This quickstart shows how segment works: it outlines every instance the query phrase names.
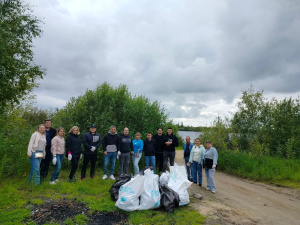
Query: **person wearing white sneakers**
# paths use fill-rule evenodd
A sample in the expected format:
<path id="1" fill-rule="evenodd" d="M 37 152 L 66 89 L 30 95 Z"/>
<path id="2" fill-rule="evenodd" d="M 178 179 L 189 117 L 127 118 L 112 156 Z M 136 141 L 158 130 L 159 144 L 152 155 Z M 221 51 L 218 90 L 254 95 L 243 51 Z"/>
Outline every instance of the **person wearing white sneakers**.
<path id="1" fill-rule="evenodd" d="M 64 137 L 63 137 L 65 133 L 64 128 L 63 129 L 62 127 L 57 130 L 57 135 L 52 139 L 51 144 L 51 152 L 53 156 L 52 162 L 55 166 L 55 170 L 53 171 L 52 176 L 50 182 L 50 184 L 55 184 L 60 181 L 58 179 L 61 168 L 62 163 L 63 163 L 65 151 L 65 142 Z"/>
<path id="2" fill-rule="evenodd" d="M 218 158 L 218 154 L 217 150 L 213 147 L 212 146 L 211 141 L 207 140 L 206 143 L 206 150 L 204 156 L 204 161 L 205 173 L 207 182 L 207 186 L 206 190 L 212 191 L 212 193 L 215 193 L 216 191 L 215 183 L 214 179 L 214 175 L 217 163 Z"/>
<path id="3" fill-rule="evenodd" d="M 104 159 L 104 175 L 102 179 L 107 179 L 108 177 L 108 165 L 110 161 L 110 169 L 109 178 L 113 180 L 115 180 L 114 176 L 113 175 L 115 167 L 115 163 L 117 158 L 117 153 L 119 150 L 119 136 L 117 135 L 116 128 L 115 126 L 111 126 L 109 131 L 104 137 L 103 141 Z"/>

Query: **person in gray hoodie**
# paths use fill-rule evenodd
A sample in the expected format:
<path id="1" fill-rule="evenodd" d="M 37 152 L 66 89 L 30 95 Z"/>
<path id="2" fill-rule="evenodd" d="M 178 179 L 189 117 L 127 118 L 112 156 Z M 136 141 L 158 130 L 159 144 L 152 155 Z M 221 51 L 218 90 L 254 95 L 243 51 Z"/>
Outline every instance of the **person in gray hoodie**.
<path id="1" fill-rule="evenodd" d="M 104 159 L 104 175 L 102 179 L 107 179 L 108 177 L 108 165 L 110 161 L 110 169 L 109 178 L 113 180 L 115 180 L 114 176 L 113 175 L 115 167 L 115 163 L 117 158 L 117 153 L 119 150 L 119 136 L 117 135 L 116 128 L 115 126 L 111 126 L 109 131 L 104 137 L 103 141 Z"/>

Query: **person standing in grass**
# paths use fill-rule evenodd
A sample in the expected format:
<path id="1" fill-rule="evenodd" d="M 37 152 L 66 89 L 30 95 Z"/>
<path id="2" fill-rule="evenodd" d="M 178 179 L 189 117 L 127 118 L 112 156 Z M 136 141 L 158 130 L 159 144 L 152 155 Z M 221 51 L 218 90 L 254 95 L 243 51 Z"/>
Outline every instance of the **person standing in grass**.
<path id="1" fill-rule="evenodd" d="M 40 184 L 40 166 L 42 158 L 45 159 L 46 155 L 46 151 L 45 149 L 46 145 L 46 141 L 45 128 L 44 124 L 40 124 L 42 125 L 39 125 L 37 131 L 34 132 L 31 136 L 28 147 L 27 154 L 30 159 L 31 168 L 30 173 L 30 177 L 29 179 L 31 184 Z"/>
<path id="2" fill-rule="evenodd" d="M 206 143 L 206 150 L 204 156 L 204 162 L 205 172 L 207 183 L 207 187 L 206 189 L 213 192 L 214 194 L 216 191 L 215 183 L 214 179 L 214 175 L 217 163 L 218 158 L 218 154 L 217 150 L 213 147 L 212 146 L 211 141 L 207 140 Z"/>
<path id="3" fill-rule="evenodd" d="M 46 155 L 45 159 L 42 159 L 40 166 L 40 174 L 42 179 L 46 178 L 48 174 L 49 168 L 51 161 L 53 158 L 51 152 L 51 143 L 52 139 L 56 136 L 57 132 L 56 129 L 52 128 L 52 122 L 50 119 L 46 119 L 44 124 L 45 128 L 46 140 Z"/>
<path id="4" fill-rule="evenodd" d="M 202 144 L 201 146 L 201 142 L 200 138 L 196 138 L 195 140 L 195 144 L 192 148 L 191 153 L 190 151 L 189 163 L 187 164 L 191 165 L 192 174 L 192 178 L 193 182 L 197 184 L 197 177 L 198 179 L 198 183 L 201 188 L 202 184 L 202 164 L 204 156 L 205 150 L 205 149 Z"/>
<path id="5" fill-rule="evenodd" d="M 164 142 L 164 137 L 163 130 L 160 126 L 157 130 L 157 134 L 153 136 L 153 139 L 155 139 L 155 152 L 156 168 L 158 169 L 158 173 L 163 172 L 163 151 L 165 143 Z"/>
<path id="6" fill-rule="evenodd" d="M 57 130 L 57 135 L 52 139 L 51 144 L 51 152 L 53 156 L 52 163 L 53 161 L 53 165 L 55 165 L 55 169 L 52 174 L 51 181 L 50 179 L 50 184 L 55 184 L 60 181 L 58 179 L 61 168 L 62 163 L 63 163 L 65 152 L 65 141 L 63 135 L 64 137 L 65 131 L 62 127 Z"/>
<path id="7" fill-rule="evenodd" d="M 153 133 L 149 132 L 147 134 L 147 139 L 145 139 L 143 143 L 144 145 L 143 149 L 145 153 L 145 160 L 146 166 L 150 166 L 154 167 L 154 174 L 155 172 L 155 139 L 152 138 L 152 134 Z"/>
<path id="8" fill-rule="evenodd" d="M 170 160 L 170 165 L 173 166 L 174 166 L 175 154 L 176 154 L 175 149 L 175 147 L 178 147 L 178 141 L 177 137 L 173 134 L 173 132 L 172 128 L 168 128 L 167 130 L 167 134 L 165 135 L 164 140 L 165 144 L 163 154 L 163 172 L 166 172 L 168 161 L 169 158 Z"/>
<path id="9" fill-rule="evenodd" d="M 133 143 L 134 155 L 132 157 L 133 161 L 134 171 L 135 175 L 139 174 L 139 166 L 138 164 L 142 156 L 143 147 L 144 145 L 142 140 L 141 139 L 141 133 L 137 132 L 135 136 L 135 140 L 134 138 Z"/>
<path id="10" fill-rule="evenodd" d="M 74 177 L 78 167 L 79 160 L 81 159 L 82 155 L 81 143 L 80 134 L 79 128 L 77 126 L 73 126 L 69 132 L 69 134 L 66 139 L 66 152 L 68 156 L 68 160 L 71 161 L 71 166 L 72 164 L 71 170 L 69 176 L 69 180 L 70 182 L 74 182 L 75 181 Z"/>
<path id="11" fill-rule="evenodd" d="M 104 177 L 103 175 L 102 179 L 107 179 L 108 177 L 108 165 L 110 161 L 110 169 L 109 178 L 113 180 L 115 180 L 114 176 L 113 175 L 115 167 L 115 165 L 117 157 L 117 153 L 119 150 L 119 136 L 117 135 L 116 128 L 115 126 L 111 126 L 109 131 L 104 137 L 103 141 L 104 159 Z"/>
<path id="12" fill-rule="evenodd" d="M 119 153 L 118 151 L 119 157 L 119 175 L 122 175 L 124 170 L 124 174 L 128 174 L 129 165 L 130 159 L 130 154 L 134 154 L 133 150 L 133 146 L 131 137 L 129 134 L 129 129 L 126 127 L 125 127 L 122 134 L 119 137 Z"/>
<path id="13" fill-rule="evenodd" d="M 86 133 L 85 134 L 82 141 L 85 148 L 84 153 L 84 157 L 82 169 L 81 174 L 81 180 L 84 180 L 86 175 L 86 170 L 90 160 L 91 162 L 91 164 L 90 177 L 93 178 L 95 174 L 95 170 L 97 159 L 97 149 L 100 147 L 101 143 L 101 136 L 100 134 L 96 132 L 96 125 L 92 124 L 90 127 L 90 131 Z"/>
<path id="14" fill-rule="evenodd" d="M 190 142 L 190 138 L 188 135 L 186 138 L 186 143 L 183 144 L 184 155 L 185 163 L 187 171 L 187 175 L 189 180 L 192 181 L 191 170 L 191 165 L 190 167 L 188 163 L 190 158 L 190 153 L 193 146 L 193 143 Z"/>

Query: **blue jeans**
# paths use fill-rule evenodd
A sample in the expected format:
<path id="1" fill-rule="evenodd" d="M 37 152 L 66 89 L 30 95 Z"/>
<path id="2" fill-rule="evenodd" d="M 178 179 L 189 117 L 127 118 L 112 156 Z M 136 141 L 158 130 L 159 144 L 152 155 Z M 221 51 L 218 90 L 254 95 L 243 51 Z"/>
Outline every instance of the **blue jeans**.
<path id="1" fill-rule="evenodd" d="M 59 174 L 61 169 L 61 165 L 62 165 L 64 159 L 64 155 L 58 155 L 57 153 L 56 157 L 57 161 L 55 167 L 55 169 L 52 174 L 51 181 L 53 181 L 57 179 L 58 179 Z"/>
<path id="2" fill-rule="evenodd" d="M 29 180 L 31 184 L 40 184 L 40 166 L 42 158 L 35 158 L 35 153 L 32 153 L 30 160 L 31 168 L 30 172 L 30 176 Z M 36 150 L 36 152 L 44 152 L 42 151 Z"/>
<path id="3" fill-rule="evenodd" d="M 207 188 L 208 188 L 212 191 L 216 191 L 214 177 L 214 173 L 215 173 L 214 169 L 209 169 L 205 168 L 205 172 L 207 183 Z"/>
<path id="4" fill-rule="evenodd" d="M 154 167 L 154 175 L 155 173 L 155 156 L 145 156 L 145 160 L 146 166 L 150 166 Z"/>
<path id="5" fill-rule="evenodd" d="M 136 157 L 136 153 L 134 153 L 133 157 L 132 155 L 134 169 L 135 175 L 139 174 L 139 168 L 138 164 L 142 156 L 142 153 L 139 153 L 139 157 Z"/>
<path id="6" fill-rule="evenodd" d="M 195 161 L 193 161 L 191 165 L 192 173 L 192 178 L 194 183 L 197 183 L 197 177 L 198 179 L 198 183 L 201 184 L 202 184 L 202 165 Z M 198 177 L 197 175 L 198 172 Z"/>
<path id="7" fill-rule="evenodd" d="M 191 166 L 187 166 L 187 164 L 189 161 L 189 157 L 184 157 L 185 161 L 185 164 L 186 166 L 188 179 L 192 178 L 191 177 Z"/>
<path id="8" fill-rule="evenodd" d="M 117 157 L 117 152 L 108 152 L 107 155 L 104 155 L 104 174 L 108 175 L 108 165 L 110 161 L 110 172 L 109 176 L 113 175 L 114 174 L 115 164 Z"/>

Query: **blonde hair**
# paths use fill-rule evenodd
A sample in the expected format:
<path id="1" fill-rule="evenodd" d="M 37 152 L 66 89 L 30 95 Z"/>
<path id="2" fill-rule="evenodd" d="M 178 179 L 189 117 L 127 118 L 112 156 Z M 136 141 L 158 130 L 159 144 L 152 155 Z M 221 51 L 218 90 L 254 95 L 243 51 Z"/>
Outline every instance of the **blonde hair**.
<path id="1" fill-rule="evenodd" d="M 57 129 L 57 134 L 55 135 L 58 135 L 59 131 L 62 130 L 64 131 L 64 135 L 65 133 L 65 129 L 62 127 L 61 127 Z"/>
<path id="2" fill-rule="evenodd" d="M 43 126 L 45 127 L 45 125 L 44 124 L 40 124 L 37 129 L 37 132 L 40 132 L 39 129 L 42 125 Z M 44 132 L 41 134 L 45 134 L 46 133 L 44 129 Z"/>
<path id="3" fill-rule="evenodd" d="M 70 130 L 70 131 L 68 132 L 73 134 L 73 130 L 76 129 L 78 130 L 78 136 L 80 133 L 79 128 L 77 126 L 73 126 Z"/>
<path id="4" fill-rule="evenodd" d="M 135 136 L 139 135 L 141 138 L 141 133 L 139 132 L 137 132 Z"/>

